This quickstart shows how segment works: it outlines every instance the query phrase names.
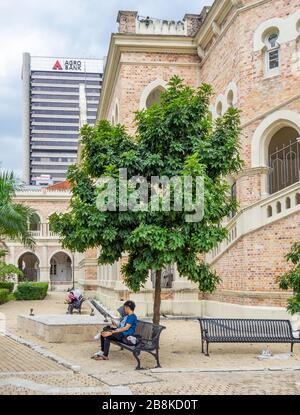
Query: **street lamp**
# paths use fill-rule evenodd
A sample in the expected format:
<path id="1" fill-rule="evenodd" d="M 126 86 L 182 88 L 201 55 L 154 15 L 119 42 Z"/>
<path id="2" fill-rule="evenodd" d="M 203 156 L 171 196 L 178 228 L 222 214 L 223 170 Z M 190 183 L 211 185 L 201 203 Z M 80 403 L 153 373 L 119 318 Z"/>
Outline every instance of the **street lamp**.
<path id="1" fill-rule="evenodd" d="M 72 289 L 75 289 L 75 271 L 74 256 L 74 252 L 72 252 Z"/>

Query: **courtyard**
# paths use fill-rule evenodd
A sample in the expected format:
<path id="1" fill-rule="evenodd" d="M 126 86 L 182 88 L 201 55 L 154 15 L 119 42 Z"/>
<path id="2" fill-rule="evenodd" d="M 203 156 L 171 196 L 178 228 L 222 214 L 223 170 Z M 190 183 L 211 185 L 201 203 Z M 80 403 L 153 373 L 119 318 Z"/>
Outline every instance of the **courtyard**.
<path id="1" fill-rule="evenodd" d="M 1 360 L 0 365 L 0 394 L 29 395 L 135 395 L 143 394 L 154 395 L 180 394 L 185 395 L 201 394 L 237 395 L 256 394 L 260 395 L 283 394 L 300 394 L 300 354 L 299 345 L 295 345 L 295 353 L 289 356 L 289 345 L 282 344 L 269 346 L 274 358 L 262 360 L 258 357 L 267 346 L 263 344 L 220 344 L 212 345 L 209 357 L 205 357 L 201 352 L 199 322 L 195 320 L 162 319 L 161 323 L 166 327 L 161 336 L 161 348 L 160 352 L 162 368 L 154 368 L 154 361 L 151 356 L 142 353 L 142 364 L 145 370 L 135 372 L 135 360 L 131 354 L 112 345 L 109 361 L 95 361 L 89 358 L 98 348 L 98 342 L 94 340 L 80 343 L 48 343 L 17 328 L 17 315 L 22 314 L 29 314 L 31 307 L 37 315 L 65 314 L 64 293 L 50 292 L 44 301 L 13 301 L 0 306 L 1 320 L 6 322 L 6 334 L 0 337 Z M 87 301 L 82 309 L 84 314 L 91 313 Z"/>

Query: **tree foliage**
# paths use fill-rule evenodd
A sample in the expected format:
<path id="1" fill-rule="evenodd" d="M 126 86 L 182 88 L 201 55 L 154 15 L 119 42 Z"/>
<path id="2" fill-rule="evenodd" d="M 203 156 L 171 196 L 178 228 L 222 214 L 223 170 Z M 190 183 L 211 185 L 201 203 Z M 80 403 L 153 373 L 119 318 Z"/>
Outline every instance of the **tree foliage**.
<path id="1" fill-rule="evenodd" d="M 5 257 L 7 253 L 8 252 L 0 248 L 0 281 L 9 281 L 14 279 L 16 275 L 19 276 L 23 276 L 23 272 L 18 268 L 12 264 L 7 264 L 5 261 Z"/>
<path id="2" fill-rule="evenodd" d="M 13 174 L 8 172 L 0 172 L 0 240 L 6 238 L 18 241 L 28 247 L 33 248 L 35 242 L 28 228 L 28 224 L 35 213 L 33 209 L 23 204 L 13 202 L 13 198 L 15 195 L 15 191 L 19 188 L 19 184 Z"/>
<path id="3" fill-rule="evenodd" d="M 208 108 L 212 91 L 210 85 L 204 84 L 195 90 L 185 84 L 177 77 L 173 77 L 168 84 L 168 89 L 162 94 L 160 103 L 136 113 L 136 137 L 130 137 L 122 125 L 113 126 L 108 121 L 102 120 L 94 127 L 86 125 L 81 129 L 81 139 L 83 152 L 81 164 L 70 167 L 68 176 L 73 192 L 69 212 L 62 214 L 54 214 L 51 218 L 51 225 L 55 231 L 59 233 L 64 247 L 82 252 L 91 247 L 101 247 L 99 264 L 110 264 L 120 259 L 123 252 L 128 253 L 128 263 L 122 267 L 126 283 L 131 290 L 138 291 L 146 281 L 150 269 L 157 271 L 170 264 L 176 263 L 180 275 L 198 284 L 200 291 L 213 292 L 220 279 L 201 259 L 199 255 L 208 252 L 226 237 L 228 231 L 221 225 L 222 220 L 236 208 L 236 202 L 230 198 L 228 185 L 223 177 L 239 171 L 242 164 L 239 154 L 239 137 L 240 131 L 239 110 L 230 107 L 225 115 L 212 122 Z M 186 212 L 178 211 L 120 211 L 118 204 L 116 211 L 100 212 L 96 206 L 97 195 L 104 191 L 105 186 L 97 187 L 95 179 L 105 176 L 117 178 L 119 168 L 127 169 L 128 177 L 143 176 L 149 181 L 152 176 L 167 177 L 202 176 L 204 180 L 204 194 L 205 198 L 204 215 L 201 221 L 192 223 L 186 222 Z"/>
<path id="4" fill-rule="evenodd" d="M 279 287 L 284 290 L 292 289 L 294 294 L 288 300 L 287 312 L 294 314 L 300 311 L 300 243 L 296 243 L 292 245 L 290 252 L 285 256 L 287 261 L 294 265 L 289 271 L 278 277 Z"/>

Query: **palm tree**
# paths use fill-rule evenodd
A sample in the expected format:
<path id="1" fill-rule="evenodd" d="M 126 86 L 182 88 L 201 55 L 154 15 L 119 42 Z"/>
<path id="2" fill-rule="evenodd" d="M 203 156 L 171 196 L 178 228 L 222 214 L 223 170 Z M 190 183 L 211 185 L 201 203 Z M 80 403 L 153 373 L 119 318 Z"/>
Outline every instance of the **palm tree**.
<path id="1" fill-rule="evenodd" d="M 30 248 L 34 248 L 35 242 L 28 228 L 28 223 L 31 221 L 35 214 L 34 209 L 24 205 L 14 202 L 13 199 L 15 193 L 20 187 L 17 180 L 12 172 L 0 172 L 0 241 L 4 245 L 3 239 L 7 238 L 18 241 Z"/>

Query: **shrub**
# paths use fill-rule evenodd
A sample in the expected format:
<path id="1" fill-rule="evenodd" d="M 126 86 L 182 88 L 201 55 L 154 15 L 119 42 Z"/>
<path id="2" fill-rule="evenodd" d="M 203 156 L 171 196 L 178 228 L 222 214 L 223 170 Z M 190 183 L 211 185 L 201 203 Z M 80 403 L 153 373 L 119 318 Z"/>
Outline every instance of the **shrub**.
<path id="1" fill-rule="evenodd" d="M 287 311 L 293 315 L 294 314 L 300 312 L 300 243 L 294 243 L 291 248 L 290 252 L 285 256 L 286 260 L 290 262 L 294 266 L 284 274 L 278 277 L 279 285 L 280 289 L 286 290 L 290 289 L 293 290 L 293 296 L 288 299 Z"/>
<path id="2" fill-rule="evenodd" d="M 10 293 L 12 293 L 14 288 L 14 284 L 13 282 L 5 281 L 0 281 L 0 289 L 8 289 Z"/>
<path id="3" fill-rule="evenodd" d="M 7 289 L 0 289 L 0 304 L 4 304 L 4 303 L 8 302 L 9 290 Z"/>
<path id="4" fill-rule="evenodd" d="M 18 284 L 17 289 L 14 294 L 15 294 L 15 298 L 18 300 L 41 300 L 45 298 L 47 294 L 48 288 L 48 283 L 44 283 L 40 282 L 39 283 L 29 282 L 26 282 Z"/>

